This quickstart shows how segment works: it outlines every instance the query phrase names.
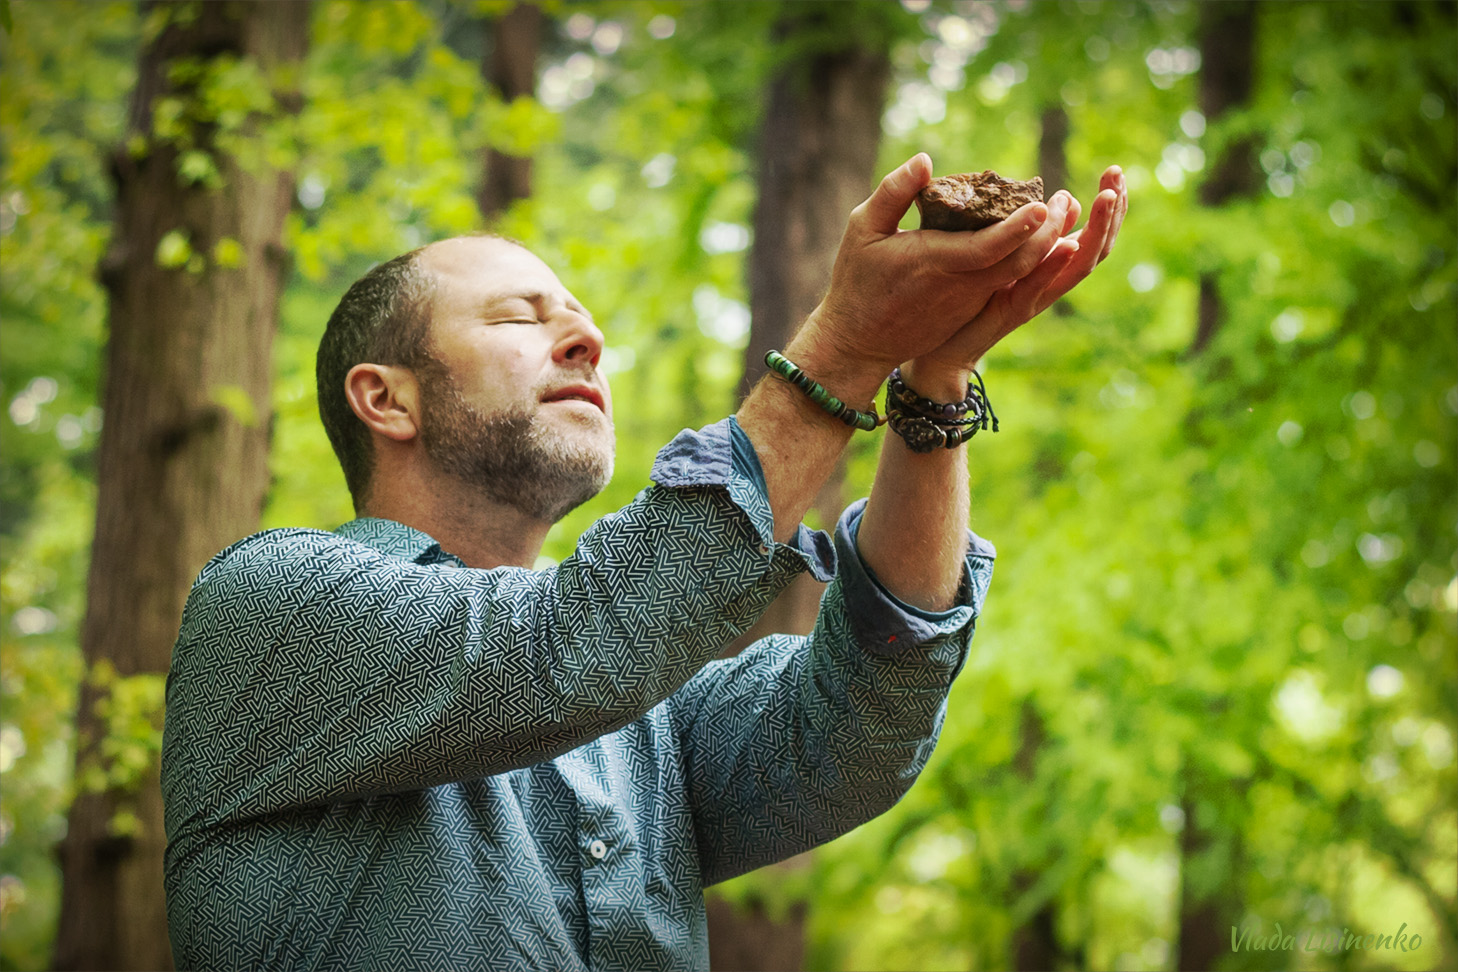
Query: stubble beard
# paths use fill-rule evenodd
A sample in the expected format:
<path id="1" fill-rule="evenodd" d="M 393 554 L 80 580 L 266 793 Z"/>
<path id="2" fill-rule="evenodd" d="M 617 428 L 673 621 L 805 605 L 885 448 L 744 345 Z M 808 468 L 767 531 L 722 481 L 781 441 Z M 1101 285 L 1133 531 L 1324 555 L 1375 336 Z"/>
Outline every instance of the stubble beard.
<path id="1" fill-rule="evenodd" d="M 485 415 L 464 399 L 446 368 L 437 361 L 421 374 L 421 440 L 427 454 L 439 470 L 499 503 L 510 506 L 531 517 L 553 523 L 600 492 L 613 475 L 614 452 L 610 430 L 605 441 L 592 441 L 588 434 L 568 436 L 541 420 L 538 414 L 524 405 L 496 415 Z"/>

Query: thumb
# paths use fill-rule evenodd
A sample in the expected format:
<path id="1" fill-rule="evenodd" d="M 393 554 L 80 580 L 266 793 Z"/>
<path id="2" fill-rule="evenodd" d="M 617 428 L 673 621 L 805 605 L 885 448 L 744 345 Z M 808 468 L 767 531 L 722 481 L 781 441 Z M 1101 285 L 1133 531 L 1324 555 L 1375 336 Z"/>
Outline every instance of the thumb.
<path id="1" fill-rule="evenodd" d="M 925 153 L 919 153 L 884 177 L 874 192 L 859 208 L 865 229 L 879 235 L 890 235 L 896 232 L 901 218 L 912 204 L 918 192 L 931 181 L 932 165 L 930 157 Z"/>

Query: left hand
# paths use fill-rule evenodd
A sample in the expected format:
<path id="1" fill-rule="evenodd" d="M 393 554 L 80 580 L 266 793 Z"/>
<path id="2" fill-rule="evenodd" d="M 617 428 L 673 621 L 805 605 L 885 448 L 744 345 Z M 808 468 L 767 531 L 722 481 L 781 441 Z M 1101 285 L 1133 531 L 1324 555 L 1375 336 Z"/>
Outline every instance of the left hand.
<path id="1" fill-rule="evenodd" d="M 995 344 L 1073 289 L 1111 252 L 1128 208 L 1127 190 L 1123 172 L 1118 166 L 1110 166 L 1103 174 L 1087 225 L 1081 231 L 1062 236 L 1038 266 L 1021 278 L 998 290 L 980 312 L 942 345 L 909 363 L 903 370 L 913 387 L 922 387 L 909 380 L 911 374 L 925 375 L 937 383 L 965 387 L 966 375 Z M 1077 222 L 1082 208 L 1073 198 L 1062 231 L 1067 234 Z"/>

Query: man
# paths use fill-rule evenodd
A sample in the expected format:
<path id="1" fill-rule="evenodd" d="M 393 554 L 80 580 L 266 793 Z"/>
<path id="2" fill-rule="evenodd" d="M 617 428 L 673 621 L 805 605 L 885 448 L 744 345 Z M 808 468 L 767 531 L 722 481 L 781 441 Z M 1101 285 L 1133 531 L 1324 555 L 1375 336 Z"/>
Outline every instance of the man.
<path id="1" fill-rule="evenodd" d="M 929 756 L 991 574 L 992 547 L 969 532 L 965 445 L 919 454 L 888 434 L 871 496 L 842 516 L 833 540 L 799 523 L 852 432 L 787 381 L 761 381 L 734 418 L 679 436 L 659 454 L 648 490 L 586 531 L 573 555 L 551 570 L 529 570 L 552 523 L 603 487 L 613 464 L 612 398 L 596 367 L 604 339 L 586 309 L 539 259 L 509 240 L 483 237 L 445 240 L 378 267 L 350 289 L 331 319 L 319 353 L 320 409 L 361 516 L 335 531 L 271 530 L 233 544 L 202 570 L 186 606 L 168 684 L 162 782 L 167 818 L 166 877 L 171 938 L 179 967 L 625 969 L 708 967 L 703 887 L 818 845 L 881 813 L 905 792 Z M 826 297 L 784 354 L 842 401 L 863 408 L 894 365 L 917 393 L 948 403 L 963 399 L 970 367 L 995 342 L 1079 282 L 1111 248 L 1126 206 L 1122 174 L 1110 168 L 1083 232 L 1067 237 L 1081 207 L 1065 192 L 978 233 L 898 232 L 897 223 L 932 172 L 921 154 L 893 172 L 851 217 Z M 731 661 L 711 661 L 804 569 L 830 582 L 813 636 L 764 638 Z"/>

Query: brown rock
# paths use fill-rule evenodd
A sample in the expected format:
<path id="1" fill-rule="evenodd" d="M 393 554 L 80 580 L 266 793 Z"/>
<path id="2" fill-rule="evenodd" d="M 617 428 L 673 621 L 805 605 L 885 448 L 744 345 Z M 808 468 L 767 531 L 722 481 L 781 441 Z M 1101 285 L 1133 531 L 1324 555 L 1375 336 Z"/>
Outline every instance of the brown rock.
<path id="1" fill-rule="evenodd" d="M 921 215 L 921 228 L 955 231 L 983 229 L 1006 218 L 1023 205 L 1043 200 L 1043 183 L 1040 177 L 1025 181 L 1006 180 L 990 169 L 980 173 L 963 173 L 935 179 L 917 195 L 916 203 Z"/>

